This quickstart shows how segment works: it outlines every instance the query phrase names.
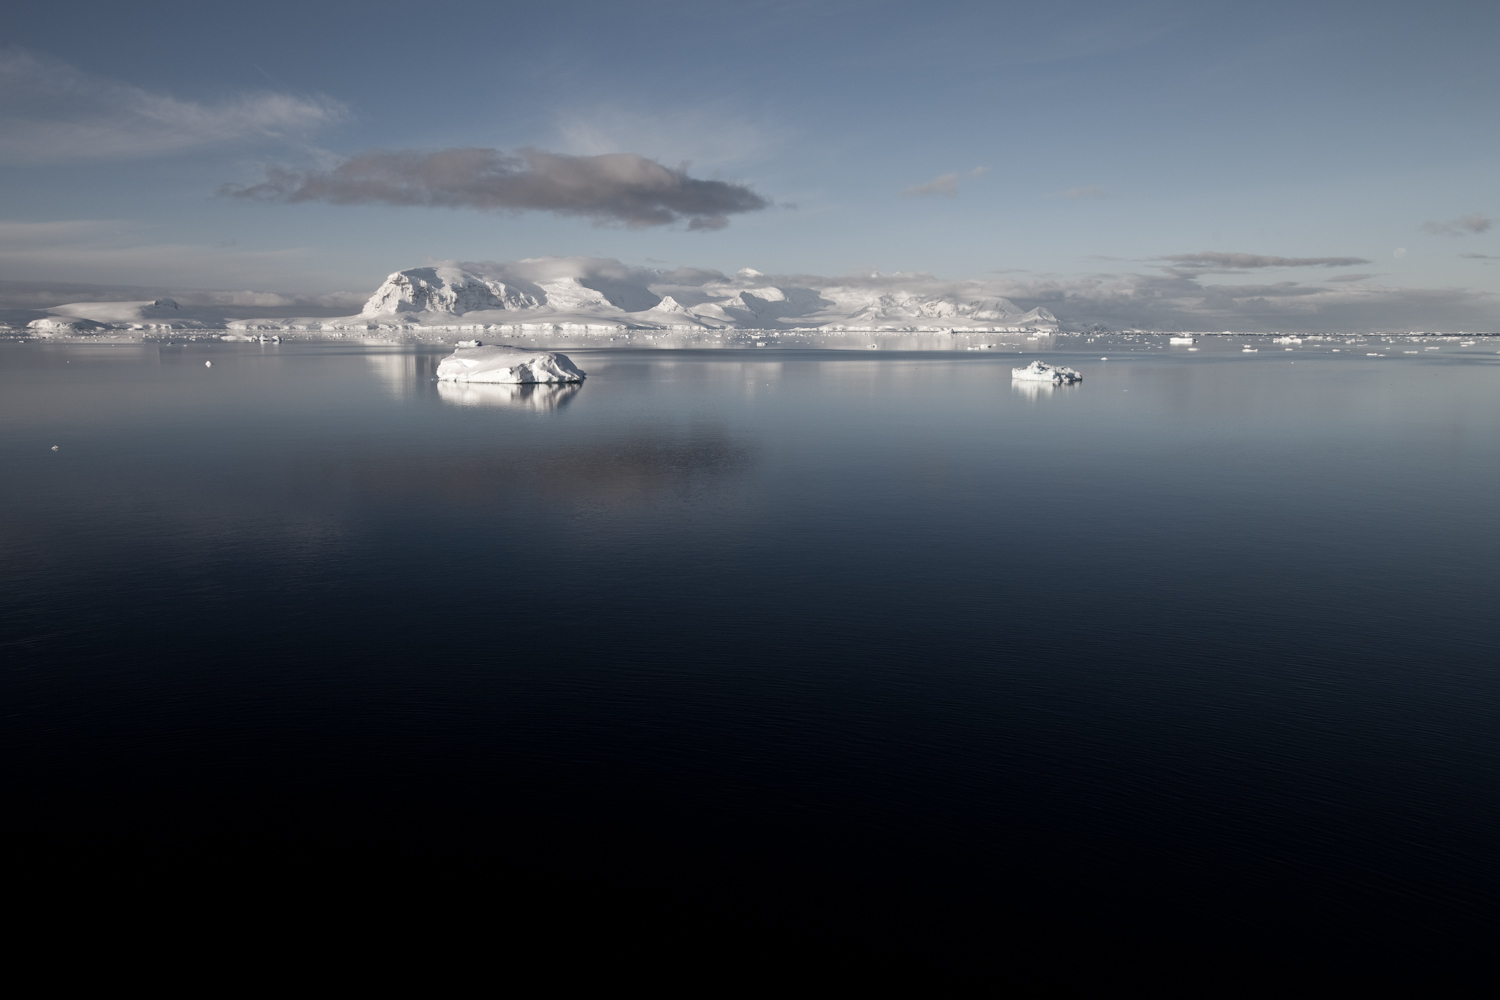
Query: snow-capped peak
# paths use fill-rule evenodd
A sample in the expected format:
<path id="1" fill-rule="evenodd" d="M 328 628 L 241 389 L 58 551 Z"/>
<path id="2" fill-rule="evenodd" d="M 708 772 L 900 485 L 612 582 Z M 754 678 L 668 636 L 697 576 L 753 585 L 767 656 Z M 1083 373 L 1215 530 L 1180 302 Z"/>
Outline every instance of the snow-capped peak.
<path id="1" fill-rule="evenodd" d="M 547 296 L 514 287 L 502 281 L 455 266 L 438 266 L 405 269 L 391 274 L 366 303 L 360 315 L 366 317 L 393 316 L 402 313 L 430 312 L 457 315 L 478 310 L 528 309 L 540 306 Z"/>

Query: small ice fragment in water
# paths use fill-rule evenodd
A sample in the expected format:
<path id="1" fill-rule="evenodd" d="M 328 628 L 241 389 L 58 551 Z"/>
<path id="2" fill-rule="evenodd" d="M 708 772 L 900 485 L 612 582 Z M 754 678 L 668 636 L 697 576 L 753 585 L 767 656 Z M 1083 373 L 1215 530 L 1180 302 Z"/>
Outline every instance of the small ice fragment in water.
<path id="1" fill-rule="evenodd" d="M 211 367 L 212 363 L 211 361 L 205 361 L 205 367 Z"/>
<path id="2" fill-rule="evenodd" d="M 1070 368 L 1050 365 L 1040 360 L 1036 360 L 1022 368 L 1016 368 L 1012 370 L 1013 379 L 1032 381 L 1048 381 L 1058 383 L 1070 383 L 1082 380 L 1082 375 Z"/>
<path id="3" fill-rule="evenodd" d="M 57 452 L 59 450 L 59 446 L 55 445 L 54 445 L 50 447 L 53 452 Z"/>
<path id="4" fill-rule="evenodd" d="M 482 342 L 478 340 L 466 340 L 460 341 L 455 345 L 459 348 L 476 348 L 482 346 Z"/>

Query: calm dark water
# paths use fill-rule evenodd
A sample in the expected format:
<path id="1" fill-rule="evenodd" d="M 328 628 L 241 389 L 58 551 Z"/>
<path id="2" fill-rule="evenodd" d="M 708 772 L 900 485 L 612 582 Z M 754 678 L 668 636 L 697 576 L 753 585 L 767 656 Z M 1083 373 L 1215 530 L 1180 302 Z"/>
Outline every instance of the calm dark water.
<path id="1" fill-rule="evenodd" d="M 1474 928 L 1494 917 L 1500 829 L 1500 357 L 1488 350 L 1366 360 L 1361 352 L 1123 351 L 1048 355 L 1085 370 L 1082 386 L 1029 392 L 1010 383 L 1015 355 L 794 350 L 569 352 L 591 377 L 580 389 L 453 388 L 431 380 L 439 354 L 414 348 L 307 345 L 8 345 L 0 346 L 0 559 L 5 831 L 31 841 L 393 845 L 673 883 L 706 879 L 732 895 L 760 884 L 896 886 L 1158 925 L 1171 932 L 1240 933 L 1257 927 Z"/>

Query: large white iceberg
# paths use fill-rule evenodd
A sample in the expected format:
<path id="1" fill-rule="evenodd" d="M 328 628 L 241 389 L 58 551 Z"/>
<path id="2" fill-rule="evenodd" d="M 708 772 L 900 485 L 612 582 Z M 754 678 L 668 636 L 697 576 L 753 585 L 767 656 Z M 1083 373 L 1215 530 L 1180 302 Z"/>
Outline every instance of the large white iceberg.
<path id="1" fill-rule="evenodd" d="M 459 348 L 441 362 L 437 369 L 437 378 L 442 381 L 481 383 L 534 383 L 579 382 L 586 376 L 565 354 L 532 351 L 505 345 Z"/>
<path id="2" fill-rule="evenodd" d="M 1081 381 L 1083 375 L 1070 368 L 1050 365 L 1040 360 L 1035 360 L 1025 367 L 1012 369 L 1013 380 L 1038 381 L 1058 383 L 1071 383 Z"/>

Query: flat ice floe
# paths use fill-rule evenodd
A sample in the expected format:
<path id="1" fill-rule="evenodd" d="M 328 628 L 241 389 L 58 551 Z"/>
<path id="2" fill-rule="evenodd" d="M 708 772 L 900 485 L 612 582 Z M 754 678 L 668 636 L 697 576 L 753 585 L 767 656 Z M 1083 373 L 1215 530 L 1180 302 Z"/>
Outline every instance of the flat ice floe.
<path id="1" fill-rule="evenodd" d="M 1012 369 L 1013 380 L 1038 381 L 1060 383 L 1070 383 L 1082 381 L 1081 374 L 1070 368 L 1050 365 L 1037 359 L 1025 367 Z"/>
<path id="2" fill-rule="evenodd" d="M 582 381 L 586 376 L 565 354 L 531 351 L 504 345 L 473 347 L 460 347 L 438 365 L 437 374 L 438 380 L 477 383 L 542 383 Z"/>

